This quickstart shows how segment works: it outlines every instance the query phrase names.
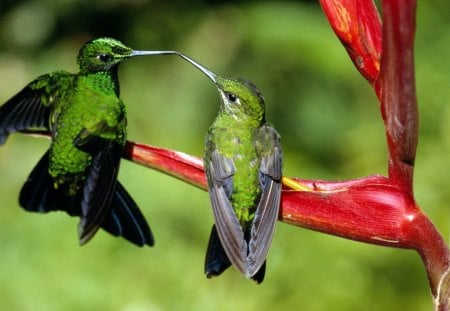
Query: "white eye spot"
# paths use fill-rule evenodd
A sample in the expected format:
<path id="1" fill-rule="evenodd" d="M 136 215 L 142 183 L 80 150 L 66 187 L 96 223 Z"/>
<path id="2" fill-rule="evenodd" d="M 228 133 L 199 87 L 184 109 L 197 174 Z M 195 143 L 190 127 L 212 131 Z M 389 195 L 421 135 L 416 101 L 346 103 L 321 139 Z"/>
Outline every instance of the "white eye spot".
<path id="1" fill-rule="evenodd" d="M 227 93 L 226 96 L 230 103 L 236 103 L 238 100 L 237 96 L 235 94 L 231 93 Z"/>

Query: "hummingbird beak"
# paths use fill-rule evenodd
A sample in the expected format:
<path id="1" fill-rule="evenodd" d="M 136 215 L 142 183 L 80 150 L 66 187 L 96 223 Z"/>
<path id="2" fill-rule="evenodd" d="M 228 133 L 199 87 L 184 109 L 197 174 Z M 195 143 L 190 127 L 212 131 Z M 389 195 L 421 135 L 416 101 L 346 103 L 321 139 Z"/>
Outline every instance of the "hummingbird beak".
<path id="1" fill-rule="evenodd" d="M 185 60 L 190 63 L 202 72 L 211 80 L 215 83 L 217 83 L 217 75 L 205 67 L 184 54 L 181 53 L 176 51 L 149 51 L 133 50 L 130 56 L 132 57 L 135 56 L 157 55 L 171 55 L 175 54 L 179 56 Z"/>
<path id="2" fill-rule="evenodd" d="M 189 57 L 181 53 L 177 52 L 174 53 L 176 54 L 185 60 L 190 63 L 202 72 L 210 79 L 215 83 L 217 83 L 217 75 L 202 65 L 195 61 Z"/>
<path id="3" fill-rule="evenodd" d="M 172 51 L 149 51 L 133 50 L 130 56 L 138 56 L 155 55 L 163 55 L 178 54 L 178 52 Z"/>

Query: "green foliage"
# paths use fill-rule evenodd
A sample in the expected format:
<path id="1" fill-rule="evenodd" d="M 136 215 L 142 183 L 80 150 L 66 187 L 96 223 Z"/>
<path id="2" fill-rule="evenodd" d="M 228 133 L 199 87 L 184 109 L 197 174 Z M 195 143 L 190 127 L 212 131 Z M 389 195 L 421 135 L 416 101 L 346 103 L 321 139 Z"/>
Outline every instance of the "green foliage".
<path id="1" fill-rule="evenodd" d="M 155 247 L 141 249 L 101 232 L 83 248 L 77 245 L 77 220 L 60 213 L 41 215 L 26 213 L 18 207 L 18 193 L 29 172 L 48 146 L 48 141 L 14 135 L 0 149 L 0 228 L 0 306 L 6 310 L 88 310 L 268 310 L 285 309 L 322 310 L 430 310 L 432 306 L 425 273 L 418 256 L 413 252 L 367 245 L 324 235 L 279 223 L 268 259 L 268 269 L 264 283 L 258 286 L 245 279 L 233 267 L 217 279 L 207 280 L 203 274 L 203 262 L 212 219 L 207 193 L 163 175 L 123 161 L 119 178 L 139 204 L 151 225 L 156 239 Z M 49 1 L 4 1 L 0 16 L 0 103 L 4 102 L 38 75 L 58 69 L 75 71 L 77 51 L 86 40 L 103 35 L 113 36 L 135 49 L 174 49 L 184 52 L 219 74 L 244 77 L 254 81 L 266 98 L 267 118 L 281 133 L 285 156 L 285 175 L 305 178 L 342 179 L 386 172 L 386 144 L 377 102 L 371 89 L 357 73 L 315 2 L 247 2 L 239 4 L 149 1 L 61 1 L 56 4 Z M 176 57 L 158 56 L 130 60 L 120 67 L 121 95 L 128 108 L 129 139 L 199 155 L 203 153 L 204 136 L 219 108 L 219 98 L 213 86 L 202 74 Z M 449 232 L 448 211 L 450 177 L 442 172 L 450 168 L 450 88 L 448 47 L 450 27 L 446 0 L 419 1 L 416 46 L 416 70 L 421 130 L 416 167 L 415 192 L 419 203 L 445 236 Z"/>

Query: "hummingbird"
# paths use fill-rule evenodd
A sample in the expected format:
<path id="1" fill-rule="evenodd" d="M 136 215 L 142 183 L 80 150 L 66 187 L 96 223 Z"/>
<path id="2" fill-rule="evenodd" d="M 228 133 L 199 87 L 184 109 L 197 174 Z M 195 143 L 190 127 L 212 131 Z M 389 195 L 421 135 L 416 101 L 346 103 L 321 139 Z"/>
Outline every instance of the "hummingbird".
<path id="1" fill-rule="evenodd" d="M 79 217 L 78 233 L 80 245 L 87 243 L 96 233 L 100 227 L 114 236 L 120 236 L 139 246 L 154 245 L 153 235 L 146 220 L 135 202 L 117 179 L 120 161 L 125 145 L 127 134 L 126 108 L 119 96 L 118 64 L 133 56 L 160 54 L 156 51 L 141 51 L 133 50 L 116 39 L 104 37 L 91 40 L 80 49 L 77 59 L 79 72 L 75 74 L 64 71 L 57 71 L 39 76 L 0 107 L 0 145 L 4 144 L 10 133 L 31 130 L 44 130 L 50 133 L 51 139 L 50 147 L 35 166 L 21 190 L 19 200 L 21 207 L 28 211 L 44 213 L 57 210 L 65 211 L 70 215 Z"/>
<path id="2" fill-rule="evenodd" d="M 282 170 L 282 151 L 279 133 L 265 120 L 265 101 L 260 91 L 252 82 L 242 79 L 220 77 L 184 54 L 176 53 L 193 65 L 207 76 L 216 86 L 220 96 L 221 103 L 218 115 L 209 129 L 205 141 L 204 167 L 207 175 L 208 189 L 215 222 L 211 231 L 205 261 L 205 273 L 208 278 L 219 275 L 232 264 L 244 275 L 260 284 L 264 279 L 267 254 L 272 241 L 280 205 Z"/>

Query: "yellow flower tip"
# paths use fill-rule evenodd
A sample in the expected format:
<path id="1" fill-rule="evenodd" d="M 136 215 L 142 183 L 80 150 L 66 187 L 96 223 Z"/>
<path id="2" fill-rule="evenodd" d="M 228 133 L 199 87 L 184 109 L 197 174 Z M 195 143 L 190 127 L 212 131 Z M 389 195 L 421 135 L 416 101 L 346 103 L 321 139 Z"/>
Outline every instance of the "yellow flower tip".
<path id="1" fill-rule="evenodd" d="M 300 191 L 309 191 L 307 192 L 313 191 L 313 189 L 303 184 L 302 184 L 295 180 L 291 178 L 287 177 L 282 177 L 282 184 L 286 186 L 293 190 Z"/>

